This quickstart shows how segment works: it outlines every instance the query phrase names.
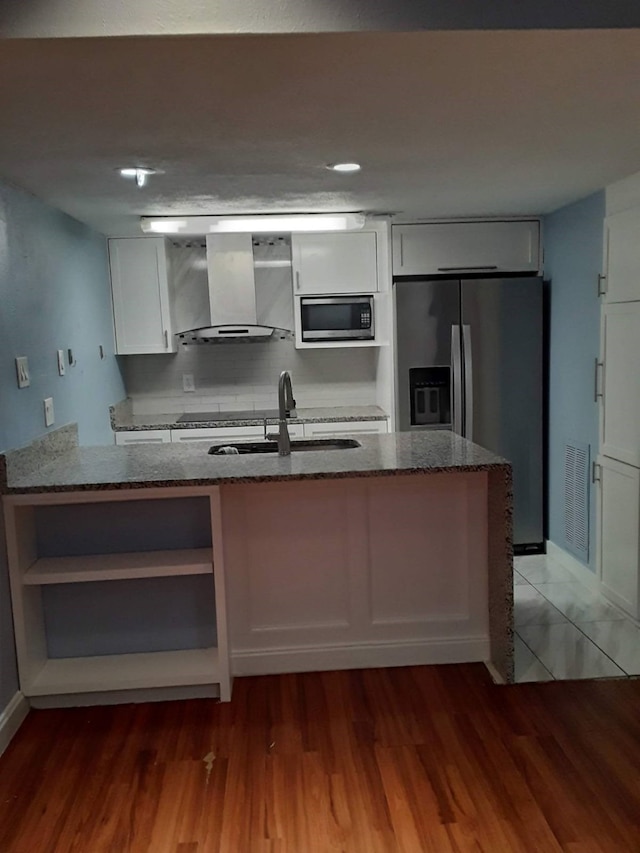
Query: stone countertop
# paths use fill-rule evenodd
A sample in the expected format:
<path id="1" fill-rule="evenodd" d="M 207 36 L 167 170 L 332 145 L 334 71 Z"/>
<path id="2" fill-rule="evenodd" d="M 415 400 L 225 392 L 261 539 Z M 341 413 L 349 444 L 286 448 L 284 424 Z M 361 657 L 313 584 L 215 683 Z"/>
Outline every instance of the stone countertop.
<path id="1" fill-rule="evenodd" d="M 256 426 L 263 426 L 263 418 L 224 419 L 181 423 L 176 422 L 181 413 L 149 414 L 132 415 L 126 412 L 112 412 L 111 423 L 113 431 L 141 431 L 146 430 Z M 297 408 L 297 417 L 290 419 L 291 424 L 302 423 L 337 422 L 380 420 L 388 420 L 388 416 L 379 406 L 352 406 L 348 407 L 329 407 Z M 277 424 L 277 418 L 267 418 L 267 424 Z"/>
<path id="2" fill-rule="evenodd" d="M 361 447 L 351 449 L 298 452 L 286 457 L 270 454 L 222 456 L 207 455 L 210 441 L 189 443 L 123 446 L 75 447 L 56 455 L 43 454 L 36 470 L 20 472 L 9 469 L 6 491 L 11 494 L 156 487 L 171 487 L 272 481 L 395 475 L 413 473 L 466 472 L 508 469 L 509 462 L 449 431 L 418 432 L 358 436 Z"/>

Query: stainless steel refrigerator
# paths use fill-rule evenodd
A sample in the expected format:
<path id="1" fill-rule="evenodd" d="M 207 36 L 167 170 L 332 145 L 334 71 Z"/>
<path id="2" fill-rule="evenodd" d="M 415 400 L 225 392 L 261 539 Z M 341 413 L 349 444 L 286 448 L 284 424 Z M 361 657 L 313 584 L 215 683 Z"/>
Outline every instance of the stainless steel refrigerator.
<path id="1" fill-rule="evenodd" d="M 514 504 L 514 543 L 518 551 L 539 549 L 543 541 L 543 304 L 542 279 L 535 277 L 467 278 L 429 280 L 395 280 L 397 335 L 397 397 L 399 430 L 450 429 L 510 460 L 513 468 Z"/>

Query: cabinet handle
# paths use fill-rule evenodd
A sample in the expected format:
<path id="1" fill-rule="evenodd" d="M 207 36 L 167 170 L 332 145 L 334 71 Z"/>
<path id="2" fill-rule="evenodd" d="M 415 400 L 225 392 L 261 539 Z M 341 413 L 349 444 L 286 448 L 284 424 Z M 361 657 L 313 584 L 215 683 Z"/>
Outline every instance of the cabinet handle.
<path id="1" fill-rule="evenodd" d="M 404 243 L 403 234 L 401 231 L 400 236 L 400 267 L 403 268 L 404 266 Z"/>
<path id="2" fill-rule="evenodd" d="M 165 349 L 168 349 L 169 347 L 168 330 L 164 330 Z"/>
<path id="3" fill-rule="evenodd" d="M 597 293 L 598 297 L 606 295 L 607 291 L 607 276 L 604 274 L 599 274 L 597 281 Z"/>
<path id="4" fill-rule="evenodd" d="M 298 271 L 296 271 L 296 289 L 299 290 L 300 290 L 300 272 Z"/>
<path id="5" fill-rule="evenodd" d="M 596 461 L 592 461 L 592 483 L 596 483 L 601 481 L 601 467 Z"/>
<path id="6" fill-rule="evenodd" d="M 482 265 L 482 266 L 446 267 L 438 267 L 438 271 L 443 272 L 462 272 L 469 271 L 467 272 L 480 271 L 495 271 L 499 269 L 498 266 Z"/>
<path id="7" fill-rule="evenodd" d="M 604 367 L 604 362 L 600 362 L 596 357 L 595 361 L 594 380 L 594 402 L 597 402 L 599 398 L 603 398 L 604 396 L 603 391 L 599 390 L 600 385 L 599 378 L 599 370 Z"/>

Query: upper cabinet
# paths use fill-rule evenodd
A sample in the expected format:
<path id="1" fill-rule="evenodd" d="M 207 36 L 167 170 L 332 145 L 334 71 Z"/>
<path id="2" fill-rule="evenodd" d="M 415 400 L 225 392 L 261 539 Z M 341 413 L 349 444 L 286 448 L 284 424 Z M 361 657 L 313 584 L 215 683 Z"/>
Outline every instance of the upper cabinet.
<path id="1" fill-rule="evenodd" d="M 605 221 L 604 250 L 604 281 L 601 286 L 601 293 L 605 296 L 604 301 L 609 303 L 624 302 L 640 300 L 640 253 L 638 249 L 640 242 L 640 206 L 608 217 Z"/>
<path id="2" fill-rule="evenodd" d="M 316 233 L 292 234 L 292 256 L 294 291 L 295 296 L 320 294 L 371 293 L 378 291 L 377 253 L 377 234 L 371 230 L 362 232 Z"/>
<path id="3" fill-rule="evenodd" d="M 392 227 L 393 245 L 392 250 L 394 275 L 436 275 L 503 272 L 538 272 L 540 268 L 540 229 L 538 220 L 458 222 L 397 225 Z"/>
<path id="4" fill-rule="evenodd" d="M 109 239 L 109 248 L 115 332 L 115 352 L 122 355 L 176 352 L 171 319 L 165 238 L 153 238 L 127 238 Z"/>

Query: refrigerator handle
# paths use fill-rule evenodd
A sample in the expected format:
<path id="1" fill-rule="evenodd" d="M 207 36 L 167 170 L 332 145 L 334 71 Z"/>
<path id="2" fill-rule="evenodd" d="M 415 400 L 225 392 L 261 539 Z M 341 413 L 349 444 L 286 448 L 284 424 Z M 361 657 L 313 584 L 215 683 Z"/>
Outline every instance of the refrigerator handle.
<path id="1" fill-rule="evenodd" d="M 452 426 L 455 433 L 462 435 L 462 366 L 461 353 L 460 326 L 456 324 L 451 326 L 451 350 L 452 364 L 451 385 L 452 413 Z"/>
<path id="2" fill-rule="evenodd" d="M 471 329 L 470 325 L 463 325 L 463 352 L 464 374 L 465 402 L 464 436 L 469 440 L 473 442 L 473 358 L 471 338 Z"/>

